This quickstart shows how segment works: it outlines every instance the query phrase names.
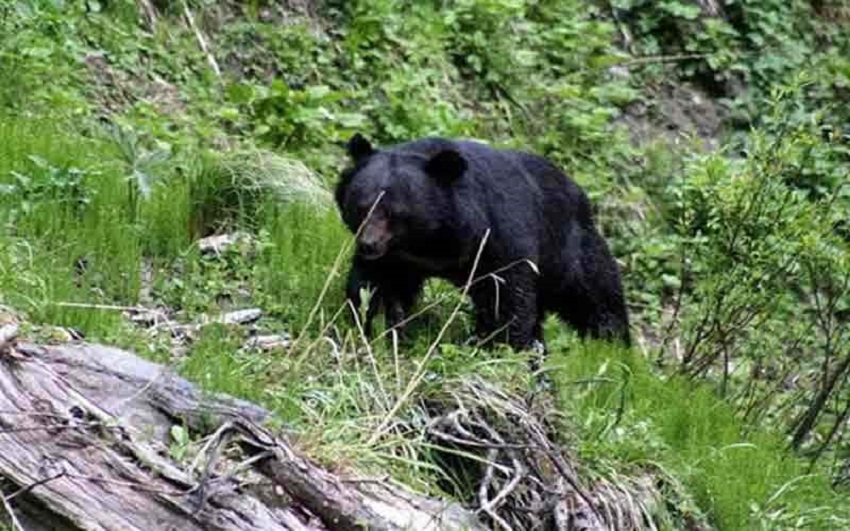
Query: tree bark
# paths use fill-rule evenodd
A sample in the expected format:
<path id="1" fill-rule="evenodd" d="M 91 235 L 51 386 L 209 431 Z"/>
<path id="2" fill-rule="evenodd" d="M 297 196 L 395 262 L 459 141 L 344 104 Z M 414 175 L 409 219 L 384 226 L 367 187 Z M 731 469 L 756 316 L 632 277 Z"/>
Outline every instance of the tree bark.
<path id="1" fill-rule="evenodd" d="M 197 531 L 368 529 L 481 529 L 474 515 L 451 503 L 423 497 L 398 485 L 380 481 L 350 480 L 328 472 L 296 452 L 286 440 L 261 425 L 270 413 L 254 404 L 223 395 L 204 393 L 166 368 L 119 349 L 85 344 L 46 346 L 8 344 L 0 354 L 0 470 L 2 495 L 22 527 L 28 531 L 52 530 Z M 207 463 L 196 472 L 169 457 L 169 431 L 174 424 L 185 425 L 192 434 L 212 434 L 205 448 Z M 224 447 L 240 451 L 244 458 L 237 471 L 221 457 Z"/>

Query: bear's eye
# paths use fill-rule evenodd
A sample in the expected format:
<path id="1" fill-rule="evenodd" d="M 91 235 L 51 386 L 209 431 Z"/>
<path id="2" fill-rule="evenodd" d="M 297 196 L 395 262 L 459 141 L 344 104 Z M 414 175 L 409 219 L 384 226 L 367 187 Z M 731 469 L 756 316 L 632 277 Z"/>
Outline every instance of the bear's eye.
<path id="1" fill-rule="evenodd" d="M 377 210 L 373 211 L 371 204 L 365 204 L 359 206 L 357 210 L 358 216 L 362 219 L 364 219 L 371 214 L 373 218 L 376 216 Z"/>

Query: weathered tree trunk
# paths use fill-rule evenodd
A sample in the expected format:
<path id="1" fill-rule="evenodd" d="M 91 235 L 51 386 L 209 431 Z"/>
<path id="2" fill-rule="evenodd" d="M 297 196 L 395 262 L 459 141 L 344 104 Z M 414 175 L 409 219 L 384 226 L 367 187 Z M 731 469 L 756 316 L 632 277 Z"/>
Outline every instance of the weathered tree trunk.
<path id="1" fill-rule="evenodd" d="M 119 349 L 92 345 L 40 346 L 21 344 L 0 346 L 0 472 L 4 501 L 24 530 L 111 530 L 132 531 L 181 530 L 430 529 L 479 529 L 475 517 L 455 505 L 417 495 L 397 485 L 374 481 L 350 481 L 332 474 L 298 454 L 284 439 L 260 425 L 269 414 L 258 406 L 226 396 L 205 394 L 166 368 Z M 174 424 L 183 424 L 193 433 L 212 434 L 203 452 L 207 463 L 191 471 L 172 460 L 167 449 L 169 431 Z M 240 451 L 244 460 L 236 466 L 224 467 L 224 447 Z"/>

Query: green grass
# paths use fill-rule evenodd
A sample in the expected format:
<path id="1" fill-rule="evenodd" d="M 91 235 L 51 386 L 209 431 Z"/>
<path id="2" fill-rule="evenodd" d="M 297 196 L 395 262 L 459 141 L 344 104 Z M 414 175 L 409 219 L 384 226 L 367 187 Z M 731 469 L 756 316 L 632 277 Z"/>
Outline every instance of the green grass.
<path id="1" fill-rule="evenodd" d="M 233 199 L 241 183 L 222 176 L 221 161 L 212 157 L 182 157 L 159 169 L 149 200 L 142 202 L 137 217 L 133 212 L 127 166 L 118 158 L 116 147 L 106 136 L 93 139 L 80 136 L 70 125 L 7 117 L 0 119 L 0 185 L 17 186 L 0 197 L 5 223 L 15 225 L 0 241 L 4 249 L 0 283 L 10 303 L 31 311 L 38 321 L 76 321 L 85 311 L 58 309 L 51 303 L 66 301 L 123 304 L 134 304 L 139 290 L 139 269 L 143 255 L 158 265 L 157 286 L 192 311 L 214 310 L 209 301 L 232 280 L 244 280 L 246 289 L 274 313 L 296 326 L 304 323 L 346 239 L 350 237 L 333 209 L 290 203 L 286 204 L 262 190 Z M 212 229 L 226 230 L 241 227 L 253 230 L 259 241 L 253 261 L 235 252 L 223 269 L 217 261 L 203 259 L 195 250 L 194 240 Z M 87 203 L 75 211 L 72 200 L 55 175 L 75 168 L 84 171 L 82 185 Z M 84 258 L 88 270 L 75 277 L 74 264 Z M 35 156 L 45 161 L 49 168 L 41 168 L 30 160 Z M 11 172 L 23 175 L 27 183 L 22 187 Z M 222 196 L 231 209 L 215 208 Z M 84 328 L 90 323 L 76 323 Z"/>
<path id="2" fill-rule="evenodd" d="M 783 436 L 755 427 L 746 427 L 728 404 L 718 397 L 712 389 L 675 376 L 662 378 L 653 373 L 645 359 L 635 352 L 615 349 L 603 344 L 581 344 L 564 337 L 553 346 L 553 376 L 560 387 L 559 396 L 561 407 L 571 416 L 570 425 L 578 427 L 580 456 L 598 470 L 611 469 L 619 472 L 660 469 L 681 481 L 718 529 L 729 530 L 767 529 L 836 529 L 850 525 L 850 517 L 826 476 L 808 473 L 806 463 L 789 455 Z"/>

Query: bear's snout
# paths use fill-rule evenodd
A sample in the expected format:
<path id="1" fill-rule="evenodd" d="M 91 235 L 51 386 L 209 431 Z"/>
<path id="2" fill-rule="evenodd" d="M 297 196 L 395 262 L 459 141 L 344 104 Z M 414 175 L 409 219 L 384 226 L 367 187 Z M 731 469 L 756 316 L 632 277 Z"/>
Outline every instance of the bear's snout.
<path id="1" fill-rule="evenodd" d="M 383 219 L 375 219 L 367 223 L 357 241 L 359 255 L 368 260 L 378 259 L 386 254 L 392 237 L 387 220 Z"/>
<path id="2" fill-rule="evenodd" d="M 379 242 L 360 242 L 358 245 L 359 255 L 367 260 L 371 260 L 379 258 L 384 255 L 386 251 L 386 247 Z"/>

